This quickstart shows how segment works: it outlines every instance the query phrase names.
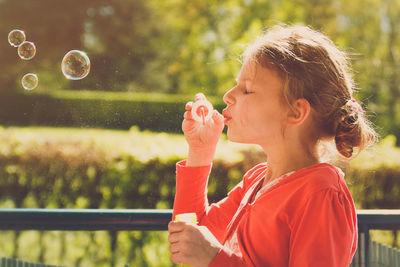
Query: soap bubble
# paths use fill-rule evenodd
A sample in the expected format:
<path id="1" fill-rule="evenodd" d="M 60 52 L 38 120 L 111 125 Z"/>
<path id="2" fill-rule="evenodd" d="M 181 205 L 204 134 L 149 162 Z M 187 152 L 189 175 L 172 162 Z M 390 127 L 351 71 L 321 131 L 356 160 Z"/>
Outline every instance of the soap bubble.
<path id="1" fill-rule="evenodd" d="M 85 78 L 89 73 L 91 64 L 89 59 L 87 55 L 83 52 L 78 50 L 70 50 L 64 57 L 61 64 L 61 68 L 64 75 L 67 79 L 74 80 L 79 80 Z"/>
<path id="2" fill-rule="evenodd" d="M 24 31 L 16 29 L 13 29 L 8 35 L 8 41 L 12 47 L 17 47 L 26 40 L 26 37 Z"/>
<path id="3" fill-rule="evenodd" d="M 38 84 L 38 78 L 36 74 L 32 73 L 29 73 L 24 75 L 21 81 L 23 88 L 27 90 L 32 90 L 36 88 Z"/>
<path id="4" fill-rule="evenodd" d="M 28 60 L 32 59 L 35 56 L 36 52 L 36 47 L 33 42 L 25 41 L 18 46 L 18 55 L 19 55 L 21 59 Z"/>

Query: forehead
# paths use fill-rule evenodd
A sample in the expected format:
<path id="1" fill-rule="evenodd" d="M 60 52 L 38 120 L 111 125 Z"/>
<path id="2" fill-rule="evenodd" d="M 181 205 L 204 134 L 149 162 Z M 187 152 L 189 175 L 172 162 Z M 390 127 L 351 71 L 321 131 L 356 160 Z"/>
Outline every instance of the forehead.
<path id="1" fill-rule="evenodd" d="M 263 67 L 263 66 L 253 61 L 248 61 L 243 64 L 238 76 L 236 80 L 242 82 L 246 81 L 247 82 L 251 81 L 253 85 L 259 87 L 266 86 L 270 87 L 272 86 L 281 89 L 283 86 L 283 82 L 282 80 L 276 71 L 270 68 Z"/>
<path id="2" fill-rule="evenodd" d="M 252 80 L 255 78 L 257 70 L 257 65 L 255 62 L 251 61 L 247 61 L 245 62 L 244 62 L 240 71 L 237 78 L 236 79 L 237 81 L 242 80 Z"/>

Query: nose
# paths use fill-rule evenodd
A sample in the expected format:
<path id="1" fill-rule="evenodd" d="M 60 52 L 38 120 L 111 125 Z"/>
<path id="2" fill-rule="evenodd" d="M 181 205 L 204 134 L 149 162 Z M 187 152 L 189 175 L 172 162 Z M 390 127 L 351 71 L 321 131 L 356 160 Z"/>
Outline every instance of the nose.
<path id="1" fill-rule="evenodd" d="M 231 89 L 225 93 L 223 97 L 223 101 L 228 105 L 232 105 L 234 103 L 234 99 L 233 92 L 234 88 Z"/>

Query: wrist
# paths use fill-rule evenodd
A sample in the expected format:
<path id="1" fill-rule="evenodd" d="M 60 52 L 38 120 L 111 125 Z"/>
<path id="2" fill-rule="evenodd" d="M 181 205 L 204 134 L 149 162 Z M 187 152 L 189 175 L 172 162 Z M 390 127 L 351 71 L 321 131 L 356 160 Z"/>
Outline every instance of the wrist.
<path id="1" fill-rule="evenodd" d="M 189 167 L 194 167 L 207 166 L 211 165 L 212 162 L 215 154 L 215 148 L 195 149 L 193 149 L 189 148 L 188 159 L 187 157 L 186 166 Z"/>

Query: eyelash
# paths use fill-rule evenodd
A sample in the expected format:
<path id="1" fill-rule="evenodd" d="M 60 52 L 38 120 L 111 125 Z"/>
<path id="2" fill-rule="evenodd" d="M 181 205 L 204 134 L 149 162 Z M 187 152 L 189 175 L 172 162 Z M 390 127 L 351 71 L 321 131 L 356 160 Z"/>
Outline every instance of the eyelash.
<path id="1" fill-rule="evenodd" d="M 255 92 L 249 91 L 245 88 L 241 87 L 243 88 L 241 88 L 243 92 L 246 96 L 248 94 L 252 94 Z"/>

